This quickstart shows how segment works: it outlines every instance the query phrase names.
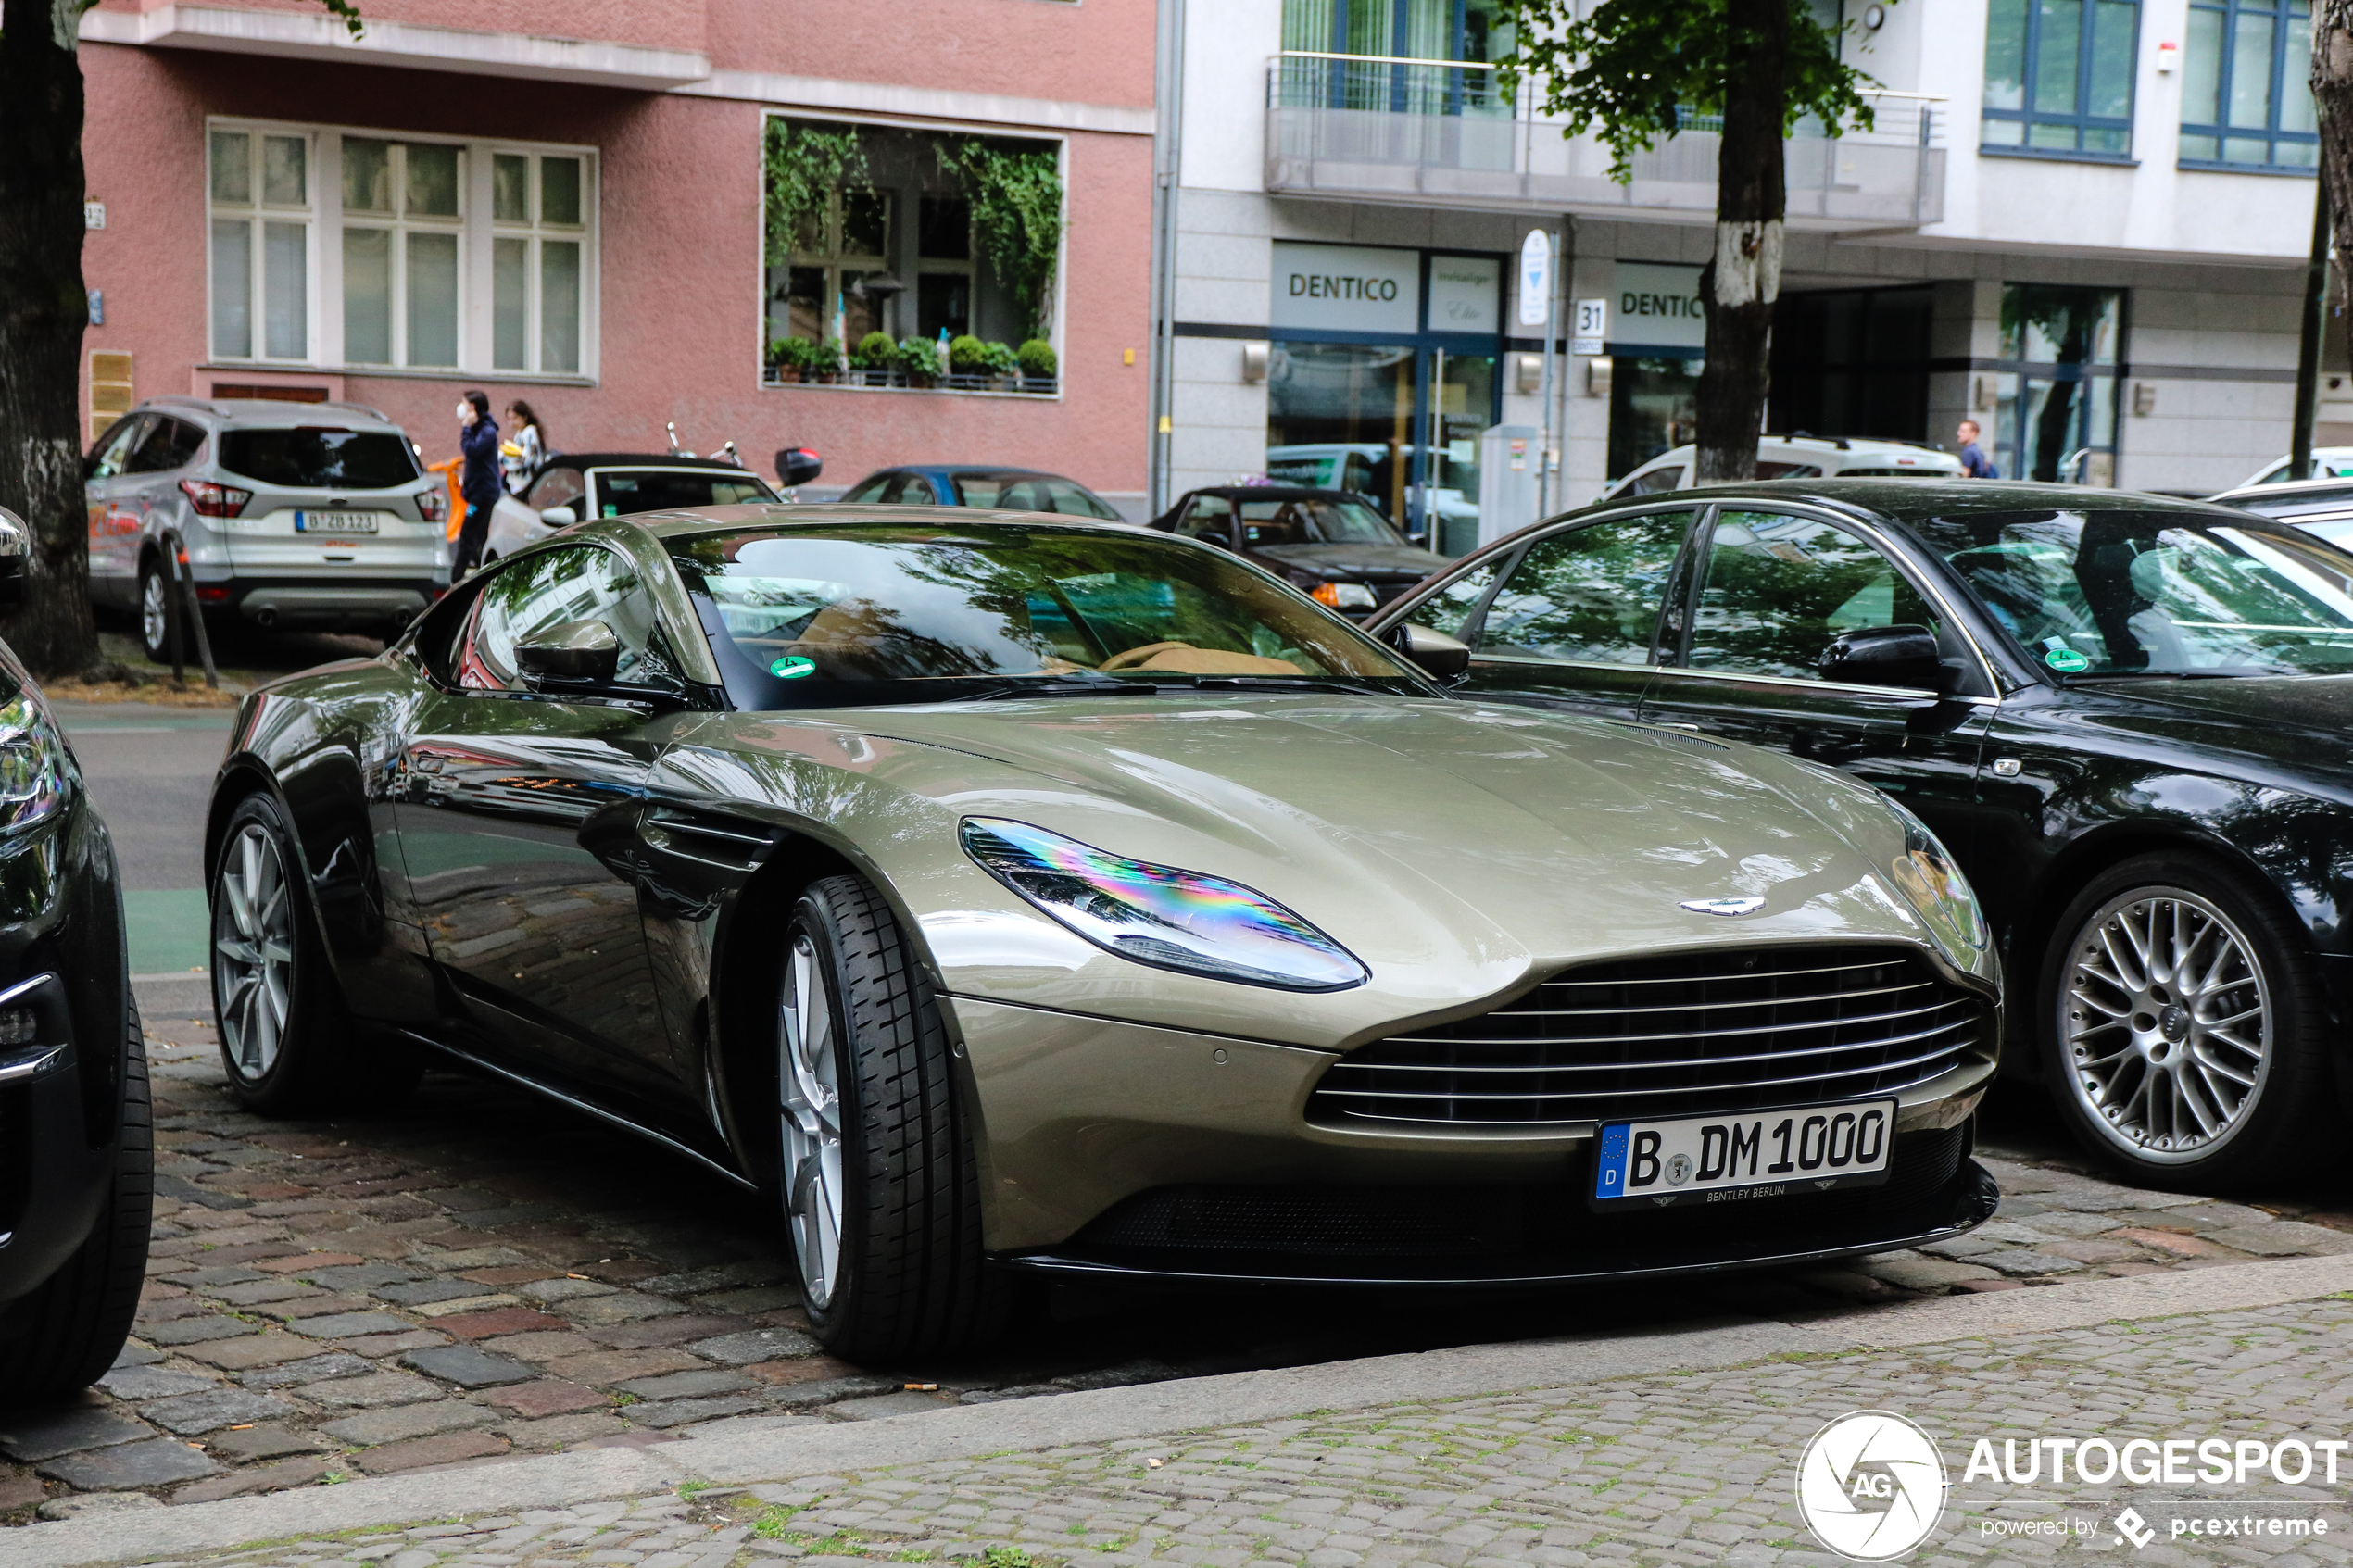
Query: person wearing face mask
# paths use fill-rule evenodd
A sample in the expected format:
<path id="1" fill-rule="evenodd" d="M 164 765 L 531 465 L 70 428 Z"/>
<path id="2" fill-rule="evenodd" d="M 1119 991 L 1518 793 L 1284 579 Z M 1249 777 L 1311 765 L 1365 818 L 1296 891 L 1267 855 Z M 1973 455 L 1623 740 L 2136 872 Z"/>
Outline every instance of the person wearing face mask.
<path id="1" fill-rule="evenodd" d="M 490 401 L 482 390 L 465 392 L 458 407 L 463 463 L 459 489 L 468 508 L 451 566 L 453 584 L 479 565 L 491 521 L 492 510 L 502 490 L 498 427 L 490 416 Z"/>

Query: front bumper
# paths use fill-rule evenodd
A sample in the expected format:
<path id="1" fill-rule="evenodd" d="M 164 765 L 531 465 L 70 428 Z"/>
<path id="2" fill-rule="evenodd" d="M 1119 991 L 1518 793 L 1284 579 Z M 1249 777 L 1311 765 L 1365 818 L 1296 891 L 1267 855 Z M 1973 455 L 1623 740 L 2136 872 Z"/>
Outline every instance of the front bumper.
<path id="1" fill-rule="evenodd" d="M 1306 1100 L 1336 1054 L 960 997 L 949 998 L 975 1109 L 986 1248 L 998 1261 L 1033 1270 L 1182 1279 L 1286 1279 L 1339 1283 L 1527 1284 L 1763 1266 L 1894 1249 L 1957 1235 L 1990 1218 L 1996 1199 L 1990 1176 L 1969 1160 L 1969 1119 L 1994 1069 L 1978 1059 L 1900 1093 L 1890 1181 L 1881 1186 L 1636 1214 L 1594 1214 L 1585 1206 L 1596 1142 L 1592 1128 L 1372 1131 L 1310 1123 Z"/>

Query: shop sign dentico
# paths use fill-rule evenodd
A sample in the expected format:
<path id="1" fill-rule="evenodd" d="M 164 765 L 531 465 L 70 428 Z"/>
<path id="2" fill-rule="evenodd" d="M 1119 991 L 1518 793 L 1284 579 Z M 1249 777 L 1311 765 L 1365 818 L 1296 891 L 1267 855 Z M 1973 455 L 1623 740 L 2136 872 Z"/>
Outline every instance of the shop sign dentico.
<path id="1" fill-rule="evenodd" d="M 1698 288 L 1699 268 L 1688 266 L 1619 262 L 1614 267 L 1616 320 L 1611 323 L 1613 340 L 1629 345 L 1704 348 L 1705 339 L 1705 320 Z"/>
<path id="2" fill-rule="evenodd" d="M 1419 252 L 1277 242 L 1274 245 L 1270 322 L 1275 328 L 1416 333 L 1420 330 L 1420 260 Z"/>

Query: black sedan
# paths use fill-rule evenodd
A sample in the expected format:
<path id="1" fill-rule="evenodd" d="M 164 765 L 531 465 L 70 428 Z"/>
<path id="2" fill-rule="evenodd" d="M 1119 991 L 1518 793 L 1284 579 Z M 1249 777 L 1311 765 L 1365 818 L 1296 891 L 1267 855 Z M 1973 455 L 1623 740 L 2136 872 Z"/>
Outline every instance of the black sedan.
<path id="1" fill-rule="evenodd" d="M 1466 558 L 1367 627 L 1398 641 L 1435 642 L 1419 625 L 1472 646 L 1465 689 L 1482 697 L 1598 713 L 1774 746 L 1868 780 L 1915 811 L 1951 847 L 1994 923 L 2014 1005 L 2005 1070 L 2043 1082 L 2087 1146 L 2135 1179 L 2198 1191 L 2245 1185 L 2333 1153 L 2353 985 L 2353 556 L 2295 528 L 2235 509 L 2121 492 L 2025 484 L 1778 481 L 1596 507 L 1540 523 Z"/>
<path id="2" fill-rule="evenodd" d="M 73 758 L 22 664 L 0 644 L 0 1407 L 68 1393 L 104 1374 L 121 1349 L 138 1303 L 147 1256 L 152 1185 L 152 1143 L 145 1058 L 127 972 L 121 898 L 111 839 L 85 793 Z M 16 604 L 22 592 L 27 534 L 13 515 L 0 510 L 0 608 Z"/>
<path id="3" fill-rule="evenodd" d="M 1447 564 L 1445 558 L 1410 545 L 1365 499 L 1350 492 L 1244 484 L 1189 491 L 1150 526 L 1229 549 L 1288 580 L 1324 605 L 1359 621 Z"/>

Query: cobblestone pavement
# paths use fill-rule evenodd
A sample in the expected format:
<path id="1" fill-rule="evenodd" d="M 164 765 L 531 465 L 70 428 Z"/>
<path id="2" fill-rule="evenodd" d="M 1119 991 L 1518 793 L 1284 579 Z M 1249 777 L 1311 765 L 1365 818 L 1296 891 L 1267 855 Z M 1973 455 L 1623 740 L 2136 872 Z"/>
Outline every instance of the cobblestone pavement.
<path id="1" fill-rule="evenodd" d="M 1428 1563 L 1461 1568 L 1605 1563 L 1831 1563 L 1798 1519 L 1793 1481 L 1805 1443 L 1830 1420 L 1866 1406 L 1906 1413 L 1937 1438 L 1954 1482 L 1946 1512 L 1913 1562 L 2034 1562 L 2099 1550 L 2147 1563 L 2342 1562 L 2353 1557 L 2353 1516 L 2334 1486 L 2284 1485 L 2259 1471 L 2246 1485 L 2057 1486 L 1964 1477 L 1975 1441 L 2066 1436 L 2278 1441 L 2341 1435 L 2353 1382 L 2353 1304 L 2331 1301 L 1954 1343 L 1897 1352 L 1782 1360 L 1731 1370 L 1666 1374 L 1057 1449 L 922 1463 L 746 1488 L 671 1495 L 287 1544 L 202 1561 L 275 1568 L 374 1562 L 388 1568 L 716 1568 L 794 1559 L 804 1568 L 978 1559 L 983 1568 L 1124 1568 L 1132 1564 L 1348 1568 Z M 2145 1550 L 2122 1550 L 2114 1522 L 2128 1505 L 2157 1533 Z M 2228 1518 L 2243 1530 L 2219 1543 L 2175 1534 L 2175 1524 Z M 2329 1524 L 2322 1537 L 2247 1536 L 2270 1520 Z M 2072 1521 L 2084 1535 L 1994 1534 Z"/>
<path id="2" fill-rule="evenodd" d="M 149 1023 L 157 1102 L 159 1193 L 150 1278 L 132 1346 L 99 1388 L 65 1409 L 1 1413 L 0 1521 L 14 1524 L 160 1501 L 182 1503 L 560 1449 L 660 1442 L 710 1424 L 862 1420 L 1025 1395 L 1743 1311 L 1790 1322 L 1869 1301 L 2353 1248 L 2353 1215 L 2327 1206 L 2226 1203 L 2113 1186 L 2057 1151 L 2030 1116 L 1993 1135 L 1986 1152 L 2007 1194 L 1999 1219 L 1958 1242 L 1838 1268 L 1612 1297 L 1601 1310 L 1520 1299 L 1388 1299 L 1378 1310 L 1332 1312 L 1329 1298 L 1277 1294 L 1060 1296 L 1026 1332 L 984 1359 L 898 1367 L 857 1367 L 825 1357 L 807 1336 L 773 1220 L 762 1202 L 620 1134 L 494 1083 L 434 1073 L 414 1103 L 383 1118 L 331 1123 L 273 1122 L 239 1113 L 227 1098 L 210 1024 L 166 1018 Z"/>

